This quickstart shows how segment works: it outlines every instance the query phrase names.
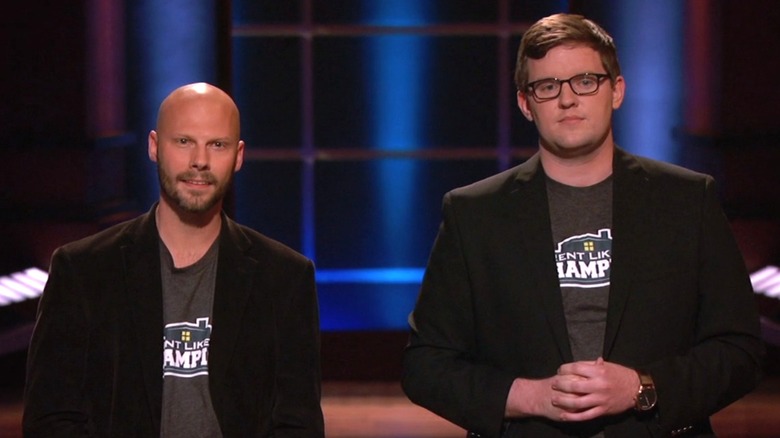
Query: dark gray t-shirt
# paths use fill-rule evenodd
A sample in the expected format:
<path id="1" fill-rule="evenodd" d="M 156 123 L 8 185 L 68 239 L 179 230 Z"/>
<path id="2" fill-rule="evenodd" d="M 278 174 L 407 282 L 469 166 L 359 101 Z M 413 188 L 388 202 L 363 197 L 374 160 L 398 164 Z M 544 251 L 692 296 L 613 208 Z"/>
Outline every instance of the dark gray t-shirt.
<path id="1" fill-rule="evenodd" d="M 565 185 L 548 178 L 547 187 L 553 238 L 555 243 L 555 258 L 561 289 L 568 333 L 574 360 L 594 360 L 602 356 L 610 285 L 610 275 L 612 244 L 611 228 L 612 224 L 612 177 L 590 187 L 574 187 Z"/>
<path id="2" fill-rule="evenodd" d="M 192 265 L 182 268 L 175 268 L 172 257 L 164 244 L 160 241 L 161 272 L 162 276 L 164 328 L 163 387 L 161 437 L 221 437 L 221 432 L 211 401 L 208 383 L 208 354 L 211 331 L 211 317 L 217 266 L 218 245 L 217 240 L 203 257 Z"/>

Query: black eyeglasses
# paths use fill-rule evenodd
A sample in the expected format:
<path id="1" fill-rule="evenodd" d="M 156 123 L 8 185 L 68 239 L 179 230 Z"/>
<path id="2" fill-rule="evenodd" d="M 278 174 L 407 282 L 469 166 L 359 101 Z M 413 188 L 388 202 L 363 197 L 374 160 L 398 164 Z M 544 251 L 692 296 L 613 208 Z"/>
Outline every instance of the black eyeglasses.
<path id="1" fill-rule="evenodd" d="M 560 95 L 562 84 L 568 83 L 575 94 L 580 95 L 587 95 L 594 94 L 598 91 L 601 81 L 610 76 L 607 74 L 586 73 L 577 75 L 565 80 L 554 78 L 546 78 L 529 83 L 526 88 L 532 92 L 536 99 L 543 100 L 548 100 L 556 98 Z"/>

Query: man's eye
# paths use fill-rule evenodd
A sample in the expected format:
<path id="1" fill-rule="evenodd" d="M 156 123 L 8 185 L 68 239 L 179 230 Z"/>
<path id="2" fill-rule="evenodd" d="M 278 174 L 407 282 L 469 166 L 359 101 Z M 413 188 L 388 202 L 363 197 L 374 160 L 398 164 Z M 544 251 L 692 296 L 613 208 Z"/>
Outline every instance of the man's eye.
<path id="1" fill-rule="evenodd" d="M 181 138 L 177 139 L 177 141 L 178 143 L 184 145 L 188 143 L 188 140 L 185 138 Z"/>
<path id="2" fill-rule="evenodd" d="M 537 84 L 537 90 L 542 92 L 555 90 L 558 84 L 552 81 L 546 81 L 541 83 Z"/>

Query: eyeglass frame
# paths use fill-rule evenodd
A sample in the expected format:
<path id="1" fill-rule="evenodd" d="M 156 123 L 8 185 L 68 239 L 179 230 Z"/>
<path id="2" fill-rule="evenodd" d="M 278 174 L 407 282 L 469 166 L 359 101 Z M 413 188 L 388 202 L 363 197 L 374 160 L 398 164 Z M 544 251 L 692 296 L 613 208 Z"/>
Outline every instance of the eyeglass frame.
<path id="1" fill-rule="evenodd" d="M 599 90 L 602 80 L 608 78 L 611 80 L 611 75 L 604 73 L 590 73 L 589 72 L 575 75 L 565 80 L 556 78 L 544 78 L 529 83 L 525 86 L 526 92 L 530 91 L 530 94 L 539 101 L 547 101 L 558 98 L 563 88 L 563 83 L 568 83 L 573 93 L 579 96 L 584 96 L 596 94 Z M 592 76 L 596 78 L 596 87 L 593 91 L 582 93 L 576 91 L 570 82 L 576 78 L 586 77 L 587 76 Z M 537 96 L 534 85 L 544 81 L 555 81 L 559 86 L 557 94 L 554 96 L 544 98 Z"/>

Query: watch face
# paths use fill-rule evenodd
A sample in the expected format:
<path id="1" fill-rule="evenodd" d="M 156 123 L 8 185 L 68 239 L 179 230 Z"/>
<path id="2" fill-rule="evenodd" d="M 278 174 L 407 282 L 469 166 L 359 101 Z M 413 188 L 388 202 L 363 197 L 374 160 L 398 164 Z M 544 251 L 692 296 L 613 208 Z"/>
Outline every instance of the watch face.
<path id="1" fill-rule="evenodd" d="M 637 408 L 644 411 L 652 409 L 655 405 L 657 400 L 656 390 L 652 387 L 643 387 L 637 396 Z"/>

